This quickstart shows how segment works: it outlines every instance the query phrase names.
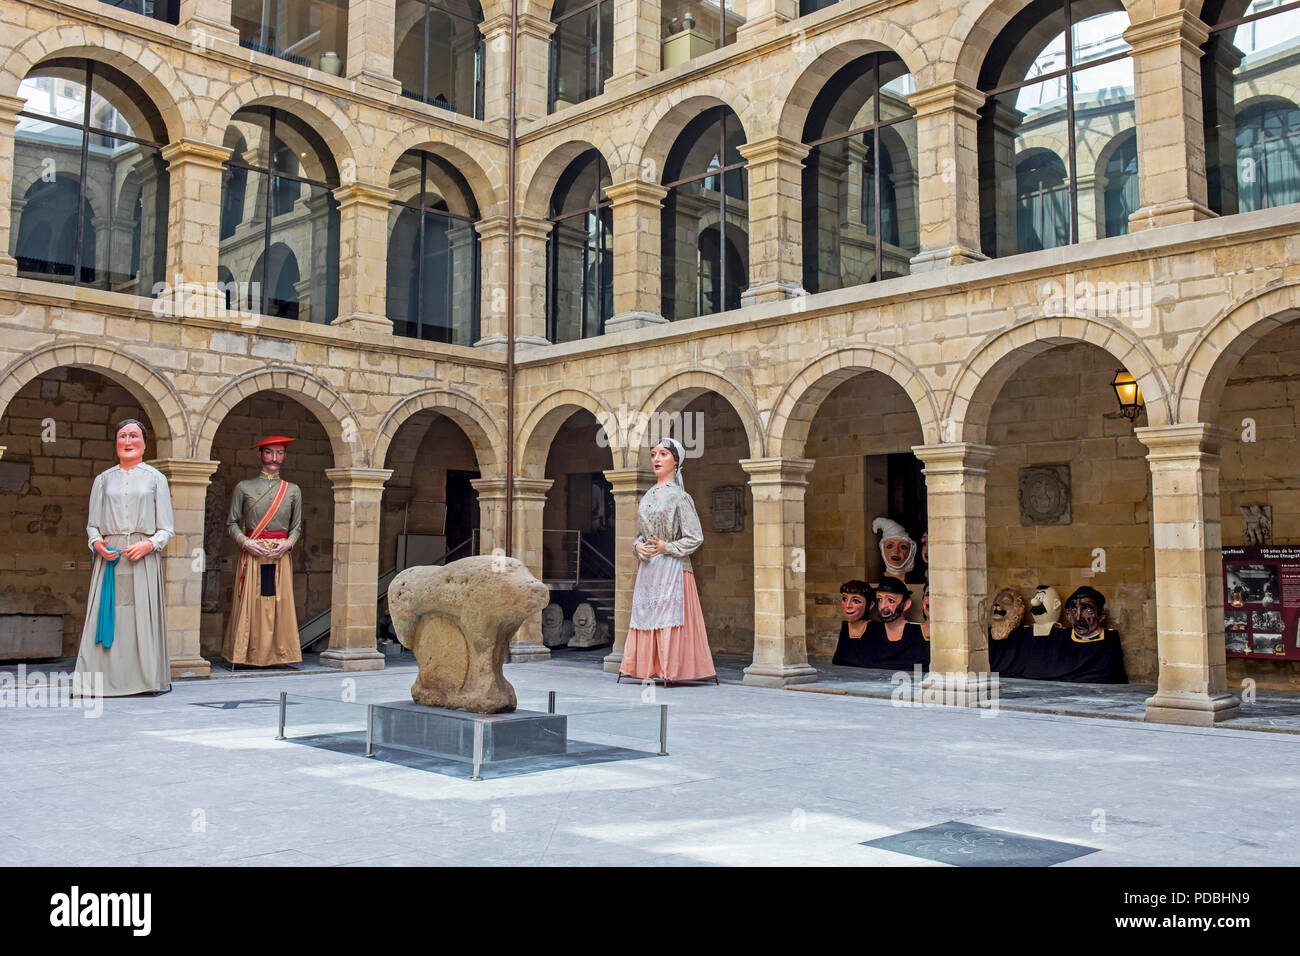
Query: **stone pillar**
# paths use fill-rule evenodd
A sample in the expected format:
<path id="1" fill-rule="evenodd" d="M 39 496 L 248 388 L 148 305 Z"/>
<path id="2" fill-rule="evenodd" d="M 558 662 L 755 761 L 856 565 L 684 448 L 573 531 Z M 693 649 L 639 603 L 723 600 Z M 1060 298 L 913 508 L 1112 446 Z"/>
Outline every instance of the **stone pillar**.
<path id="1" fill-rule="evenodd" d="M 799 17 L 799 0 L 744 0 L 743 4 L 736 4 L 734 0 L 727 0 L 727 8 L 738 7 L 743 10 L 747 20 L 737 28 L 737 39 L 742 42 L 752 37 L 776 32 L 781 29 L 782 25 Z"/>
<path id="2" fill-rule="evenodd" d="M 749 286 L 742 294 L 742 306 L 799 297 L 806 294 L 802 284 L 802 178 L 803 160 L 811 150 L 808 146 L 777 136 L 740 146 L 738 151 L 747 160 L 749 235 Z"/>
<path id="3" fill-rule="evenodd" d="M 13 220 L 13 209 L 16 203 L 12 202 L 16 136 L 17 114 L 24 108 L 25 102 L 22 98 L 0 95 L 0 275 L 17 275 L 17 261 L 11 254 L 13 239 L 11 231 L 16 224 Z"/>
<path id="4" fill-rule="evenodd" d="M 505 216 L 495 216 L 477 221 L 473 224 L 479 238 L 480 288 L 480 338 L 474 343 L 475 347 L 505 351 L 507 342 L 506 313 L 509 246 L 508 241 L 508 223 Z"/>
<path id="5" fill-rule="evenodd" d="M 663 323 L 660 276 L 662 203 L 668 189 L 656 183 L 637 179 L 610 185 L 605 192 L 611 206 L 613 229 L 614 314 L 606 323 L 605 330 L 609 333 Z"/>
<path id="6" fill-rule="evenodd" d="M 393 473 L 390 469 L 344 467 L 327 469 L 326 476 L 332 481 L 334 494 L 333 569 L 329 646 L 320 656 L 321 665 L 348 671 L 383 669 L 385 659 L 376 647 L 379 558 L 380 510 L 384 484 Z"/>
<path id="7" fill-rule="evenodd" d="M 194 140 L 182 139 L 163 148 L 160 155 L 168 164 L 170 180 L 166 270 L 165 281 L 173 285 L 199 283 L 218 300 L 219 231 L 222 193 L 222 164 L 229 157 L 230 149 Z M 212 303 L 213 311 L 206 314 L 219 314 L 224 305 L 224 299 Z M 260 312 L 260 302 L 253 309 Z"/>
<path id="8" fill-rule="evenodd" d="M 923 463 L 927 489 L 930 600 L 931 606 L 931 671 L 945 674 L 988 673 L 987 631 L 986 483 L 988 463 L 996 451 L 990 446 L 965 442 L 912 447 L 912 451 Z"/>
<path id="9" fill-rule="evenodd" d="M 661 68 L 661 0 L 614 0 L 613 27 L 613 73 L 603 86 L 606 92 L 633 85 L 639 80 L 659 72 Z"/>
<path id="10" fill-rule="evenodd" d="M 806 459 L 776 457 L 740 460 L 739 464 L 750 476 L 749 482 L 753 498 L 754 598 L 755 605 L 753 662 L 744 670 L 744 684 L 772 687 L 816 681 L 818 672 L 808 663 L 805 628 L 805 595 L 806 567 L 804 503 L 808 474 L 816 462 Z"/>
<path id="11" fill-rule="evenodd" d="M 330 323 L 350 330 L 393 334 L 393 323 L 386 315 L 386 283 L 390 203 L 398 193 L 390 188 L 355 182 L 333 190 L 339 205 L 339 243 L 338 316 Z M 328 248 L 327 243 L 313 243 L 313 248 Z"/>
<path id="12" fill-rule="evenodd" d="M 920 253 L 911 259 L 911 272 L 921 272 L 987 259 L 981 251 L 977 133 L 978 110 L 984 101 L 984 94 L 959 82 L 950 82 L 911 94 L 907 100 L 916 111 Z"/>
<path id="13" fill-rule="evenodd" d="M 372 94 L 400 94 L 401 85 L 394 76 L 394 49 L 396 26 L 395 13 L 397 0 L 348 0 L 348 29 L 345 70 L 346 78 L 363 86 L 363 91 Z"/>
<path id="14" fill-rule="evenodd" d="M 1227 690 L 1224 632 L 1219 485 L 1220 449 L 1225 434 L 1221 428 L 1203 423 L 1135 428 L 1136 437 L 1147 446 L 1151 477 L 1159 671 L 1157 693 L 1147 700 L 1146 721 L 1207 726 L 1240 715 L 1240 699 Z"/>
<path id="15" fill-rule="evenodd" d="M 239 34 L 237 28 L 232 25 L 231 0 L 180 0 L 178 27 L 190 30 L 192 48 L 197 52 L 207 49 L 220 49 L 227 44 L 237 48 L 239 44 Z"/>
<path id="16" fill-rule="evenodd" d="M 1214 217 L 1207 204 L 1205 148 L 1201 93 L 1201 47 L 1209 37 L 1209 29 L 1191 13 L 1179 11 L 1135 24 L 1124 32 L 1124 39 L 1132 46 L 1136 107 L 1140 207 L 1129 217 L 1132 231 Z"/>
<path id="17" fill-rule="evenodd" d="M 553 224 L 550 220 L 519 216 L 515 219 L 515 341 L 517 349 L 534 347 L 550 344 L 547 335 L 547 243 Z"/>
<path id="18" fill-rule="evenodd" d="M 162 555 L 171 677 L 175 679 L 206 678 L 210 676 L 210 664 L 201 654 L 200 634 L 204 572 L 206 493 L 211 477 L 220 462 L 208 460 L 163 459 L 151 462 L 168 480 L 174 517 L 174 536 Z"/>
<path id="19" fill-rule="evenodd" d="M 505 554 L 505 527 L 506 523 L 505 492 L 506 482 L 504 478 L 482 478 L 470 480 L 477 495 L 480 512 L 480 531 L 479 554 L 493 554 L 496 548 L 501 548 L 501 554 Z"/>
<path id="20" fill-rule="evenodd" d="M 644 493 L 655 484 L 656 478 L 652 472 L 636 468 L 606 470 L 603 475 L 611 482 L 615 513 L 615 596 L 614 643 L 611 653 L 604 658 L 603 667 L 606 672 L 616 673 L 620 670 L 630 623 L 631 602 L 639 561 L 631 549 L 637 534 L 639 501 Z"/>
<path id="21" fill-rule="evenodd" d="M 536 479 L 516 477 L 513 483 L 514 527 L 513 531 L 514 541 L 513 555 L 525 564 L 533 575 L 541 580 L 543 576 L 543 513 L 548 490 L 553 483 L 553 479 Z M 551 651 L 543 644 L 541 630 L 541 612 L 540 611 L 521 626 L 510 643 L 510 661 L 514 663 L 549 660 Z"/>
<path id="22" fill-rule="evenodd" d="M 556 25 L 549 20 L 525 12 L 518 16 L 516 118 L 521 122 L 542 120 L 547 116 L 547 87 L 549 76 L 549 41 Z M 485 40 L 485 85 L 484 120 L 489 123 L 507 123 L 509 117 L 510 19 L 508 11 L 486 20 L 479 26 Z"/>

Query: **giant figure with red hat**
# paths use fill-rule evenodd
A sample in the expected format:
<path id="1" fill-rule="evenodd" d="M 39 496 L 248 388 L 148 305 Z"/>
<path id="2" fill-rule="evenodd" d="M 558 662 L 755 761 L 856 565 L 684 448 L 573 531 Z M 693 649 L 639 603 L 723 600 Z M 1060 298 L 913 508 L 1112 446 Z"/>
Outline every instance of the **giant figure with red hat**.
<path id="1" fill-rule="evenodd" d="M 273 434 L 252 446 L 260 452 L 262 467 L 260 475 L 236 484 L 229 509 L 228 532 L 241 548 L 230 615 L 223 645 L 223 655 L 230 663 L 265 666 L 302 661 L 293 591 L 290 551 L 302 537 L 302 493 L 297 485 L 287 482 L 280 474 L 290 438 Z"/>

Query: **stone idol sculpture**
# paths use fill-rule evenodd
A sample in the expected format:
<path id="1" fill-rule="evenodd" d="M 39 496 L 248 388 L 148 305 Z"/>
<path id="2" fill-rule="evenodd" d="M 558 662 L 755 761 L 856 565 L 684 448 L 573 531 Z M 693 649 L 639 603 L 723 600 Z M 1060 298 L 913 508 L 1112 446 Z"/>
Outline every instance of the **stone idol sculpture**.
<path id="1" fill-rule="evenodd" d="M 517 704 L 515 690 L 502 673 L 511 638 L 524 622 L 539 612 L 549 603 L 549 589 L 517 559 L 487 555 L 463 558 L 445 566 L 410 567 L 395 577 L 388 590 L 390 611 L 399 642 L 416 654 L 419 672 L 410 692 L 415 703 L 485 714 L 512 712 Z"/>

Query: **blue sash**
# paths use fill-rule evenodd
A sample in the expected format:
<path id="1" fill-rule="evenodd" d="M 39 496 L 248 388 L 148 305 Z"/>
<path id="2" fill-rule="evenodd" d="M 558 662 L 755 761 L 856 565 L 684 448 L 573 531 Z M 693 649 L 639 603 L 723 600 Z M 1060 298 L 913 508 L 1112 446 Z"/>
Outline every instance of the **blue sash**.
<path id="1" fill-rule="evenodd" d="M 115 571 L 116 561 L 106 560 L 102 580 L 95 643 L 101 644 L 105 650 L 110 649 L 113 643 L 115 619 Z M 120 551 L 107 549 L 112 555 L 120 555 Z"/>

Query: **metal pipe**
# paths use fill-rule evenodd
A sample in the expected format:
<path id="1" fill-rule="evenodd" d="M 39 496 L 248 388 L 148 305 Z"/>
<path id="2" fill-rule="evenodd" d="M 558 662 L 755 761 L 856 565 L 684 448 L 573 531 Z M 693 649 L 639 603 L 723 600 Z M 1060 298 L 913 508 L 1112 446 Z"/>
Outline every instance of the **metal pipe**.
<path id="1" fill-rule="evenodd" d="M 517 130 L 517 62 L 518 0 L 511 0 L 508 97 L 509 101 L 507 174 L 508 178 L 506 309 L 506 443 L 505 532 L 504 553 L 510 557 L 513 552 L 513 503 L 515 380 L 515 258 Z"/>

